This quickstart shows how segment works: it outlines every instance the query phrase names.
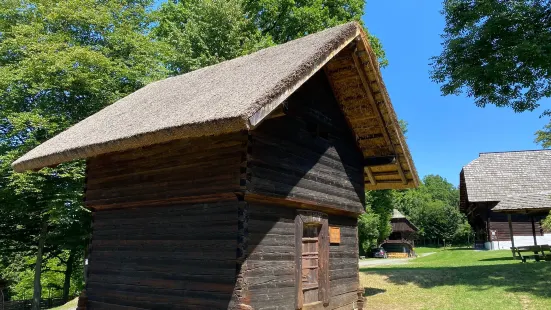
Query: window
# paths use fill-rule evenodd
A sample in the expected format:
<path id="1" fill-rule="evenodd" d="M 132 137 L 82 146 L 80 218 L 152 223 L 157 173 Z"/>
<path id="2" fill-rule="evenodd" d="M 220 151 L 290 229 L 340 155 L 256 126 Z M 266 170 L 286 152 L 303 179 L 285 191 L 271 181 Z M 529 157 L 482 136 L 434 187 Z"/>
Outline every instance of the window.
<path id="1" fill-rule="evenodd" d="M 302 309 L 304 305 L 312 304 L 322 302 L 327 305 L 329 301 L 329 244 L 327 215 L 319 212 L 299 210 L 295 218 L 296 230 L 296 292 L 297 296 L 296 301 L 296 309 Z"/>

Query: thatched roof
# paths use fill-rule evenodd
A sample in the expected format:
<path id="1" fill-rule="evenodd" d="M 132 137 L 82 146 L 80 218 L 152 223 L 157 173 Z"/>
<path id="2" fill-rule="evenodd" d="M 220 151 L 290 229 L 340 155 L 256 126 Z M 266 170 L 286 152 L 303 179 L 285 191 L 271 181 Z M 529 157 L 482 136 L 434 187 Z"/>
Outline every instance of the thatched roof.
<path id="1" fill-rule="evenodd" d="M 505 198 L 498 203 L 492 210 L 492 211 L 508 213 L 538 213 L 547 212 L 551 211 L 551 191 L 541 191 L 543 192 L 530 193 L 517 195 L 513 195 Z"/>
<path id="2" fill-rule="evenodd" d="M 418 176 L 381 77 L 376 58 L 367 41 L 366 35 L 357 23 L 348 23 L 277 46 L 189 73 L 152 83 L 133 93 L 80 122 L 29 152 L 12 164 L 16 171 L 32 170 L 65 162 L 179 139 L 227 133 L 245 130 L 252 130 L 316 72 L 323 68 L 331 83 L 333 90 L 366 158 L 366 184 L 368 189 L 399 188 L 415 187 L 418 183 Z"/>
<path id="3" fill-rule="evenodd" d="M 497 201 L 501 201 L 509 196 L 551 190 L 551 150 L 538 150 L 536 151 L 521 151 L 486 153 L 481 153 L 479 157 L 463 167 L 464 183 L 466 191 L 466 195 L 469 202 Z"/>

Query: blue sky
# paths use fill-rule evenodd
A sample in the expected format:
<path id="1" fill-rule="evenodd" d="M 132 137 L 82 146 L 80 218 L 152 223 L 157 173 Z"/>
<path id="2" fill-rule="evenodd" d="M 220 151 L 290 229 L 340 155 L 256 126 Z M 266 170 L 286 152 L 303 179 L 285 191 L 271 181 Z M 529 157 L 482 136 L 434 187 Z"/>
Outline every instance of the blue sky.
<path id="1" fill-rule="evenodd" d="M 465 96 L 441 96 L 439 86 L 429 79 L 429 58 L 439 54 L 441 50 L 441 35 L 445 21 L 440 12 L 442 7 L 440 1 L 416 1 L 398 0 L 390 1 L 368 0 L 363 19 L 370 32 L 381 40 L 389 61 L 389 66 L 383 70 L 383 77 L 398 117 L 408 122 L 408 144 L 420 177 L 429 174 L 439 174 L 457 186 L 461 168 L 483 152 L 535 149 L 542 148 L 533 142 L 535 131 L 540 129 L 547 123 L 547 119 L 540 119 L 541 110 L 518 114 L 507 108 L 498 108 L 491 106 L 480 108 L 475 106 L 472 99 Z"/>

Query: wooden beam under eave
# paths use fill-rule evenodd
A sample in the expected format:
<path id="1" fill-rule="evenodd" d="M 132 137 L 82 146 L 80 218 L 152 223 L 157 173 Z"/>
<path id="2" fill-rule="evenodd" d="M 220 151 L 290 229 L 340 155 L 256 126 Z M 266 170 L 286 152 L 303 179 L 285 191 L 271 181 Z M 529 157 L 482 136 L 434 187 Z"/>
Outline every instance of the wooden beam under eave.
<path id="1" fill-rule="evenodd" d="M 365 189 L 368 190 L 375 190 L 390 189 L 394 189 L 398 190 L 410 188 L 414 188 L 417 186 L 412 182 L 408 182 L 408 184 L 404 184 L 400 181 L 396 182 L 386 182 L 378 181 L 376 185 L 373 185 L 366 180 L 365 185 Z"/>
<path id="2" fill-rule="evenodd" d="M 365 166 L 365 171 L 366 171 L 370 182 L 372 185 L 376 185 L 377 183 L 375 178 L 372 172 L 370 167 L 368 165 L 366 168 Z"/>
<path id="3" fill-rule="evenodd" d="M 354 50 L 352 56 L 359 76 L 363 86 L 365 92 L 369 102 L 372 108 L 375 113 L 376 117 L 381 128 L 382 133 L 387 144 L 390 148 L 394 155 L 398 154 L 390 138 L 390 135 L 386 126 L 381 112 L 372 94 L 371 88 L 364 71 L 363 66 L 360 61 Z M 406 185 L 408 181 L 404 173 L 402 168 L 398 157 L 396 157 L 396 167 L 397 169 L 403 184 Z"/>
<path id="4" fill-rule="evenodd" d="M 387 144 L 391 146 L 393 145 L 390 139 L 389 133 L 386 129 L 382 115 L 380 110 L 376 104 L 374 99 L 371 93 L 371 90 L 369 86 L 369 82 L 368 82 L 361 64 L 360 61 L 353 50 L 352 57 L 357 71 L 363 86 L 366 95 L 378 122 L 381 127 L 383 135 Z"/>

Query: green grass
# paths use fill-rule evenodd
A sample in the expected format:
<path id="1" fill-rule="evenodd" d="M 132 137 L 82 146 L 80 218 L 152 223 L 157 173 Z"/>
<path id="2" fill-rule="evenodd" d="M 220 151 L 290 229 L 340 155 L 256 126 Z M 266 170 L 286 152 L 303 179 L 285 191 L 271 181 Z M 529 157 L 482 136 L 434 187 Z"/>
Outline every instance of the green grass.
<path id="1" fill-rule="evenodd" d="M 62 306 L 50 309 L 51 310 L 72 310 L 76 309 L 78 301 L 78 297 L 70 301 L 64 305 L 62 305 Z"/>
<path id="2" fill-rule="evenodd" d="M 462 249 L 441 249 L 432 255 L 416 259 L 405 265 L 383 266 L 361 268 L 360 279 L 362 284 L 366 289 L 366 309 L 482 309 L 486 310 L 531 309 L 551 309 L 551 262 L 529 262 L 525 264 L 513 260 L 510 251 L 478 251 Z M 432 251 L 422 249 L 423 253 Z"/>

